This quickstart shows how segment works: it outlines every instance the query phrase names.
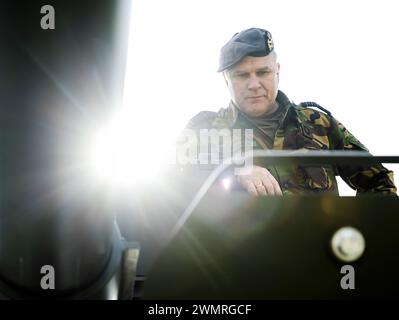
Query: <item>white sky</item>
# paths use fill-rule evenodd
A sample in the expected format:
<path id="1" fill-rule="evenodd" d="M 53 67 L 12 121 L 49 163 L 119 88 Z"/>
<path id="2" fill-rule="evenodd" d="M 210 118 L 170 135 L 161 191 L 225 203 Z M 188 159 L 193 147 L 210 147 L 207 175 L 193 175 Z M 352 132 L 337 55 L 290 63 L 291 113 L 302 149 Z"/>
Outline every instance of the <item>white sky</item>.
<path id="1" fill-rule="evenodd" d="M 315 101 L 327 109 L 376 155 L 399 155 L 399 133 L 397 93 L 399 69 L 399 33 L 398 2 L 393 0 L 336 0 L 332 1 L 256 0 L 133 0 L 130 40 L 130 56 L 126 81 L 125 100 L 133 112 L 132 121 L 141 139 L 147 135 L 146 145 L 162 147 L 180 131 L 189 119 L 201 110 L 217 110 L 228 105 L 229 95 L 221 76 L 216 72 L 220 49 L 234 33 L 250 27 L 260 27 L 269 30 L 272 34 L 281 65 L 280 88 L 293 102 Z M 394 171 L 399 182 L 399 165 L 386 165 Z M 352 194 L 344 190 L 342 194 Z"/>

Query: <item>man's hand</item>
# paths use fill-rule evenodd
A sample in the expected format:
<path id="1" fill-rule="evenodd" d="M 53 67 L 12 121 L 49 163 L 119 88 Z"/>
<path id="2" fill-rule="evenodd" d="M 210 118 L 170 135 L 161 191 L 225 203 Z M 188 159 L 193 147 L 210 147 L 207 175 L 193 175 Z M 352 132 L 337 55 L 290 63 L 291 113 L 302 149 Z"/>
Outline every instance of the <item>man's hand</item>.
<path id="1" fill-rule="evenodd" d="M 261 195 L 270 195 L 281 196 L 282 192 L 278 183 L 271 173 L 266 169 L 262 167 L 257 166 L 253 166 L 251 174 L 247 175 L 237 175 L 237 178 L 241 185 L 251 194 L 256 196 Z"/>

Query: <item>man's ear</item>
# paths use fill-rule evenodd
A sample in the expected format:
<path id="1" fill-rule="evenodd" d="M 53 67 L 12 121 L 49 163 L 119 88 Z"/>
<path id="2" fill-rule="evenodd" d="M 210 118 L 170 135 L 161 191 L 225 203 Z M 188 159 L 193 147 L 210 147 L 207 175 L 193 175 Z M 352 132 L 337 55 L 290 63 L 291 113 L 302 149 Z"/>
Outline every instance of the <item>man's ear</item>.
<path id="1" fill-rule="evenodd" d="M 279 83 L 280 73 L 280 63 L 277 62 L 277 71 L 276 69 L 277 79 Z"/>

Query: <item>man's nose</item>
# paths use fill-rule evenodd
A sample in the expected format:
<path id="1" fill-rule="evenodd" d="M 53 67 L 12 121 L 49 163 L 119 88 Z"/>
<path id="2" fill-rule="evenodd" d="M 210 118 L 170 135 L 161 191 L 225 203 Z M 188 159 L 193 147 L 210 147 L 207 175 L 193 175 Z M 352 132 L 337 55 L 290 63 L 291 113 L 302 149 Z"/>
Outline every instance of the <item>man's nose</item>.
<path id="1" fill-rule="evenodd" d="M 252 76 L 249 78 L 248 89 L 251 90 L 256 90 L 260 88 L 261 86 L 261 84 L 257 76 L 255 75 L 256 76 Z"/>

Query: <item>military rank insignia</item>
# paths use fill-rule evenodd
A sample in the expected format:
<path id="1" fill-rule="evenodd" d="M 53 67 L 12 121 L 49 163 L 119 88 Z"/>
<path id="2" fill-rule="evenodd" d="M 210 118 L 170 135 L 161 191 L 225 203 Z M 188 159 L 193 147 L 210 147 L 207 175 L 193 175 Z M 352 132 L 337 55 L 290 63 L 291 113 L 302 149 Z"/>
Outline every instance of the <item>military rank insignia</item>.
<path id="1" fill-rule="evenodd" d="M 273 50 L 274 46 L 273 40 L 270 33 L 268 31 L 266 35 L 267 37 L 267 45 L 270 52 Z"/>

